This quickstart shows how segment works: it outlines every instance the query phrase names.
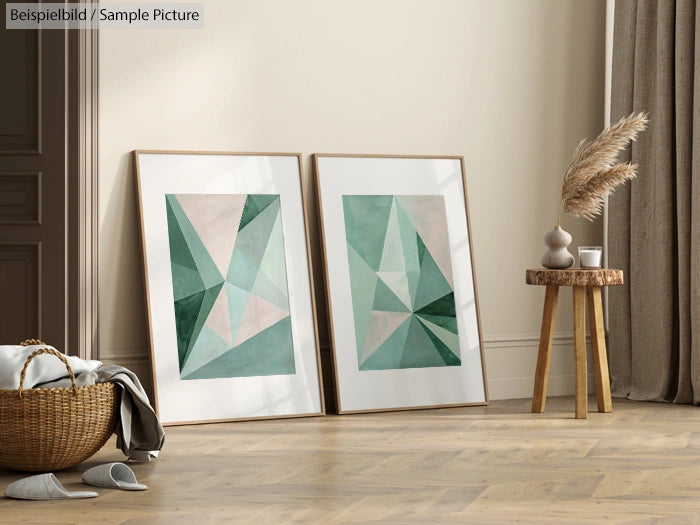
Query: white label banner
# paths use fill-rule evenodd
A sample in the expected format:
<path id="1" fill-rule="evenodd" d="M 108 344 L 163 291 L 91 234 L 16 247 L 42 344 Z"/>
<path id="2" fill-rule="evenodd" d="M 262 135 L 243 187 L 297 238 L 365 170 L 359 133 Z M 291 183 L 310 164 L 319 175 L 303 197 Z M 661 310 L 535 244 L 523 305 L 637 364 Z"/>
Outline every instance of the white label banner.
<path id="1" fill-rule="evenodd" d="M 6 8 L 6 29 L 87 29 L 136 28 L 150 29 L 154 28 L 169 29 L 200 28 L 204 27 L 204 5 L 192 3 L 118 3 L 111 4 L 88 3 L 7 3 Z"/>

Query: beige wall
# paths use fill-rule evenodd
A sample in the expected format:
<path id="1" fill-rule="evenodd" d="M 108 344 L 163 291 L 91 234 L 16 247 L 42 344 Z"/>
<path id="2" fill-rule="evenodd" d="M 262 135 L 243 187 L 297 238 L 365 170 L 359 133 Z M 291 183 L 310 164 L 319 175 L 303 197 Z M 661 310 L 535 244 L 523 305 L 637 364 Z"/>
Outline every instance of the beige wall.
<path id="1" fill-rule="evenodd" d="M 544 249 L 541 236 L 554 225 L 561 177 L 577 141 L 597 134 L 603 125 L 605 0 L 240 0 L 207 0 L 204 30 L 103 30 L 100 35 L 99 151 L 100 217 L 100 356 L 148 374 L 148 351 L 131 153 L 135 149 L 159 149 L 302 152 L 306 181 L 311 178 L 310 153 L 321 152 L 464 155 L 467 172 L 473 244 L 491 398 L 530 397 L 544 290 L 524 285 L 524 269 L 537 266 Z M 549 393 L 572 393 L 570 290 L 562 291 Z M 573 245 L 602 242 L 602 224 L 567 218 L 563 226 L 575 235 Z M 314 202 L 308 186 L 314 263 L 319 266 Z M 322 343 L 328 343 L 323 310 L 320 315 Z"/>

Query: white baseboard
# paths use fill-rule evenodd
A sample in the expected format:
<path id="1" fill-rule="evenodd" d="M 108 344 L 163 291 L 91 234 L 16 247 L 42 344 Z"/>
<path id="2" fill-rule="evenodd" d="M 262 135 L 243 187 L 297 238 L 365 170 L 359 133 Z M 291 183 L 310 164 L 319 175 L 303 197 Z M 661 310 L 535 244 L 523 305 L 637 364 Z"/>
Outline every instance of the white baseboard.
<path id="1" fill-rule="evenodd" d="M 524 334 L 489 337 L 484 339 L 484 348 L 489 396 L 491 400 L 528 398 L 533 396 L 534 376 L 539 344 L 539 334 Z M 574 395 L 574 374 L 573 333 L 560 333 L 554 335 L 553 340 L 547 396 Z M 588 391 L 594 394 L 595 382 L 591 366 L 592 360 L 590 346 L 588 344 Z"/>

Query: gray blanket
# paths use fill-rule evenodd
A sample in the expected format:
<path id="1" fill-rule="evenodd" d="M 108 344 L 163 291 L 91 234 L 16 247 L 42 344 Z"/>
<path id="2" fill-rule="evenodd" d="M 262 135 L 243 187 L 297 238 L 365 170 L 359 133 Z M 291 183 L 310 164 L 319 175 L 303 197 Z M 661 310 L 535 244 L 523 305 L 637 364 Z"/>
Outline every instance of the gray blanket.
<path id="1" fill-rule="evenodd" d="M 128 458 L 137 461 L 148 461 L 152 458 L 157 457 L 164 444 L 165 432 L 149 401 L 147 396 L 137 376 L 126 368 L 116 365 L 105 365 L 92 372 L 86 372 L 76 376 L 76 385 L 81 386 L 99 383 L 112 382 L 121 387 L 122 391 L 119 416 L 115 432 L 117 436 L 117 445 Z M 71 386 L 70 378 L 66 377 L 57 381 L 37 385 L 36 388 L 58 388 Z"/>

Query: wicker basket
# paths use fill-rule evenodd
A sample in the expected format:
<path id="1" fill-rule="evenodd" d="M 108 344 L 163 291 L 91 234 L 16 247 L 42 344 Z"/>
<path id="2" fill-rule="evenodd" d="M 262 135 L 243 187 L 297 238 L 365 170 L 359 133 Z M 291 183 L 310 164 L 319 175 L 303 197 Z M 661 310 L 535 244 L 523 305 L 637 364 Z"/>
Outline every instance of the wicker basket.
<path id="1" fill-rule="evenodd" d="M 77 387 L 72 369 L 63 355 L 49 348 L 42 348 L 31 354 L 27 359 L 21 373 L 19 388 L 15 390 L 0 389 L 0 466 L 19 471 L 52 471 L 64 469 L 82 462 L 97 452 L 110 437 L 115 427 L 119 392 L 115 384 L 111 382 Z M 23 386 L 28 365 L 33 358 L 42 354 L 53 354 L 66 365 L 73 387 L 61 388 L 35 388 L 24 390 Z"/>

